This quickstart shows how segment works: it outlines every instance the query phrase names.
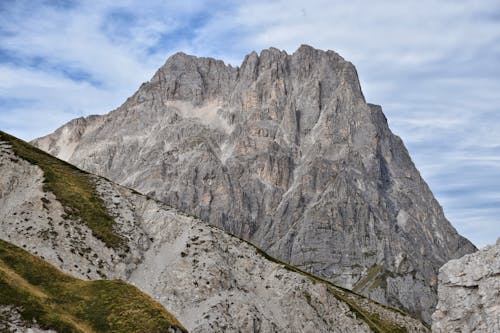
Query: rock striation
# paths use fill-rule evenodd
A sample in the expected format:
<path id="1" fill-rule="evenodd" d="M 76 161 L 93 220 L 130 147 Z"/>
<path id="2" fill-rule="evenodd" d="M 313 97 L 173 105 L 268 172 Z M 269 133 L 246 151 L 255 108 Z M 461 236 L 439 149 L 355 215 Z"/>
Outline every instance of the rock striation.
<path id="1" fill-rule="evenodd" d="M 106 115 L 74 119 L 52 134 L 34 141 L 36 146 L 85 170 L 101 175 L 196 216 L 235 235 L 251 242 L 283 261 L 385 303 L 414 313 L 429 323 L 436 302 L 437 271 L 445 262 L 476 250 L 470 242 L 459 235 L 445 217 L 442 209 L 415 167 L 401 139 L 391 133 L 381 107 L 365 102 L 355 67 L 335 52 L 318 50 L 304 45 L 292 54 L 272 48 L 247 55 L 239 68 L 226 65 L 221 61 L 178 53 L 170 57 L 154 76 L 120 107 Z"/>
<path id="2" fill-rule="evenodd" d="M 50 176 L 51 168 L 63 173 L 68 164 L 37 150 L 32 152 L 28 145 L 0 132 L 0 238 L 44 259 L 67 273 L 84 280 L 119 279 L 129 282 L 148 294 L 167 308 L 191 332 L 430 332 L 419 320 L 397 310 L 380 304 L 277 261 L 249 243 L 157 201 L 102 178 L 74 169 L 66 176 Z M 125 244 L 105 243 L 111 236 L 97 233 L 96 226 L 86 219 L 60 192 L 46 190 L 50 184 L 71 182 L 71 177 L 83 177 L 90 182 L 113 220 L 113 231 Z"/>
<path id="3" fill-rule="evenodd" d="M 475 253 L 467 255 L 459 259 L 450 261 L 441 268 L 439 272 L 438 301 L 437 309 L 433 316 L 432 331 L 437 333 L 454 332 L 478 332 L 493 333 L 500 332 L 500 237 L 495 245 L 488 246 Z"/>

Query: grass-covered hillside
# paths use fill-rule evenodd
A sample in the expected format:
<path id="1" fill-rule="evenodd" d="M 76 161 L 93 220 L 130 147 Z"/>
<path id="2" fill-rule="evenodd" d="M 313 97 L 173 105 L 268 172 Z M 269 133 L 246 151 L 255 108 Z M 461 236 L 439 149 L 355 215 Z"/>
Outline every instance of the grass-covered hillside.
<path id="1" fill-rule="evenodd" d="M 12 136 L 4 132 L 0 131 L 0 141 L 8 142 L 17 156 L 31 163 L 40 167 L 44 173 L 44 190 L 54 193 L 58 200 L 64 207 L 66 213 L 70 218 L 81 221 L 87 225 L 95 236 L 102 241 L 109 247 L 116 249 L 122 248 L 126 250 L 126 244 L 122 237 L 113 230 L 114 220 L 106 211 L 105 205 L 95 189 L 95 185 L 91 178 L 92 176 L 70 164 L 56 158 L 40 150 L 26 142 Z"/>
<path id="2" fill-rule="evenodd" d="M 65 274 L 46 262 L 7 242 L 0 240 L 0 306 L 14 306 L 20 313 L 22 319 L 28 326 L 35 321 L 42 328 L 55 330 L 59 332 L 114 332 L 118 333 L 133 332 L 172 332 L 175 328 L 179 331 L 187 332 L 175 318 L 158 303 L 134 287 L 122 281 L 82 281 Z"/>

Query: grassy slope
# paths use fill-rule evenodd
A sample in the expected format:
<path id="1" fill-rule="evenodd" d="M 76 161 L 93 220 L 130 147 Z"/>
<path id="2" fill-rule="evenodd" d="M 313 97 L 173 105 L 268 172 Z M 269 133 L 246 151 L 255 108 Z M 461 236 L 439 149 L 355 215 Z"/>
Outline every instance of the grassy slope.
<path id="1" fill-rule="evenodd" d="M 158 303 L 134 287 L 121 281 L 82 281 L 65 274 L 46 262 L 7 242 L 0 240 L 0 305 L 12 305 L 19 309 L 22 317 L 27 323 L 31 323 L 34 318 L 42 328 L 55 330 L 61 332 L 159 332 L 167 332 L 169 327 L 176 327 L 186 331 L 176 319 Z"/>
<path id="2" fill-rule="evenodd" d="M 383 265 L 373 265 L 368 271 L 366 275 L 353 286 L 353 290 L 357 292 L 361 291 L 362 289 L 366 287 L 368 283 L 372 281 L 374 277 L 381 273 L 383 270 Z"/>
<path id="3" fill-rule="evenodd" d="M 127 249 L 124 239 L 113 230 L 114 220 L 106 211 L 105 205 L 96 191 L 94 183 L 91 178 L 91 175 L 38 149 L 27 143 L 10 135 L 0 131 L 0 141 L 6 141 L 11 145 L 14 152 L 17 156 L 31 163 L 40 167 L 44 173 L 44 190 L 52 192 L 64 207 L 65 211 L 69 218 L 77 220 L 78 219 L 89 227 L 95 237 L 103 241 L 108 247 L 116 249 Z"/>

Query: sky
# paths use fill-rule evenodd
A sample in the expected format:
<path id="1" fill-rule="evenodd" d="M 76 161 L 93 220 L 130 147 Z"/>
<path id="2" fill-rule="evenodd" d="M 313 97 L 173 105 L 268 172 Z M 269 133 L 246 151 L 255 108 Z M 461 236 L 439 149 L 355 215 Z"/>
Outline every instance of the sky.
<path id="1" fill-rule="evenodd" d="M 500 235 L 500 4 L 499 0 L 466 1 L 430 0 L 408 1 L 259 0 L 247 1 L 156 1 L 0 0 L 0 129 L 27 140 L 48 134 L 73 118 L 93 114 L 104 114 L 118 107 L 174 53 L 180 51 L 190 54 L 217 58 L 238 67 L 245 54 L 273 46 L 291 53 L 302 44 L 337 52 L 356 66 L 367 102 L 382 105 L 393 132 L 403 139 L 417 167 L 431 188 L 455 228 L 479 247 L 495 242 Z"/>

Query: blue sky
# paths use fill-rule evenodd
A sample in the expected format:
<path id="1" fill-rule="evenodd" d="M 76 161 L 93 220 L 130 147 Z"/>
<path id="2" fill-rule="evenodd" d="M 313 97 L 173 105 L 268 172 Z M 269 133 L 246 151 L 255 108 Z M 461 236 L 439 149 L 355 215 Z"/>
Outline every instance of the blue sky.
<path id="1" fill-rule="evenodd" d="M 367 101 L 382 105 L 393 132 L 402 137 L 420 171 L 442 205 L 448 218 L 459 231 L 480 247 L 495 242 L 500 233 L 500 3 L 496 1 L 458 1 L 436 0 L 406 1 L 301 1 L 291 0 L 263 1 L 88 1 L 68 0 L 24 1 L 2 0 L 0 4 L 0 128 L 27 140 L 49 133 L 67 121 L 82 115 L 106 113 L 117 107 L 159 68 L 171 54 L 177 51 L 219 58 L 237 67 L 246 53 L 272 46 L 292 52 L 303 42 L 318 48 L 335 50 L 356 65 Z"/>

